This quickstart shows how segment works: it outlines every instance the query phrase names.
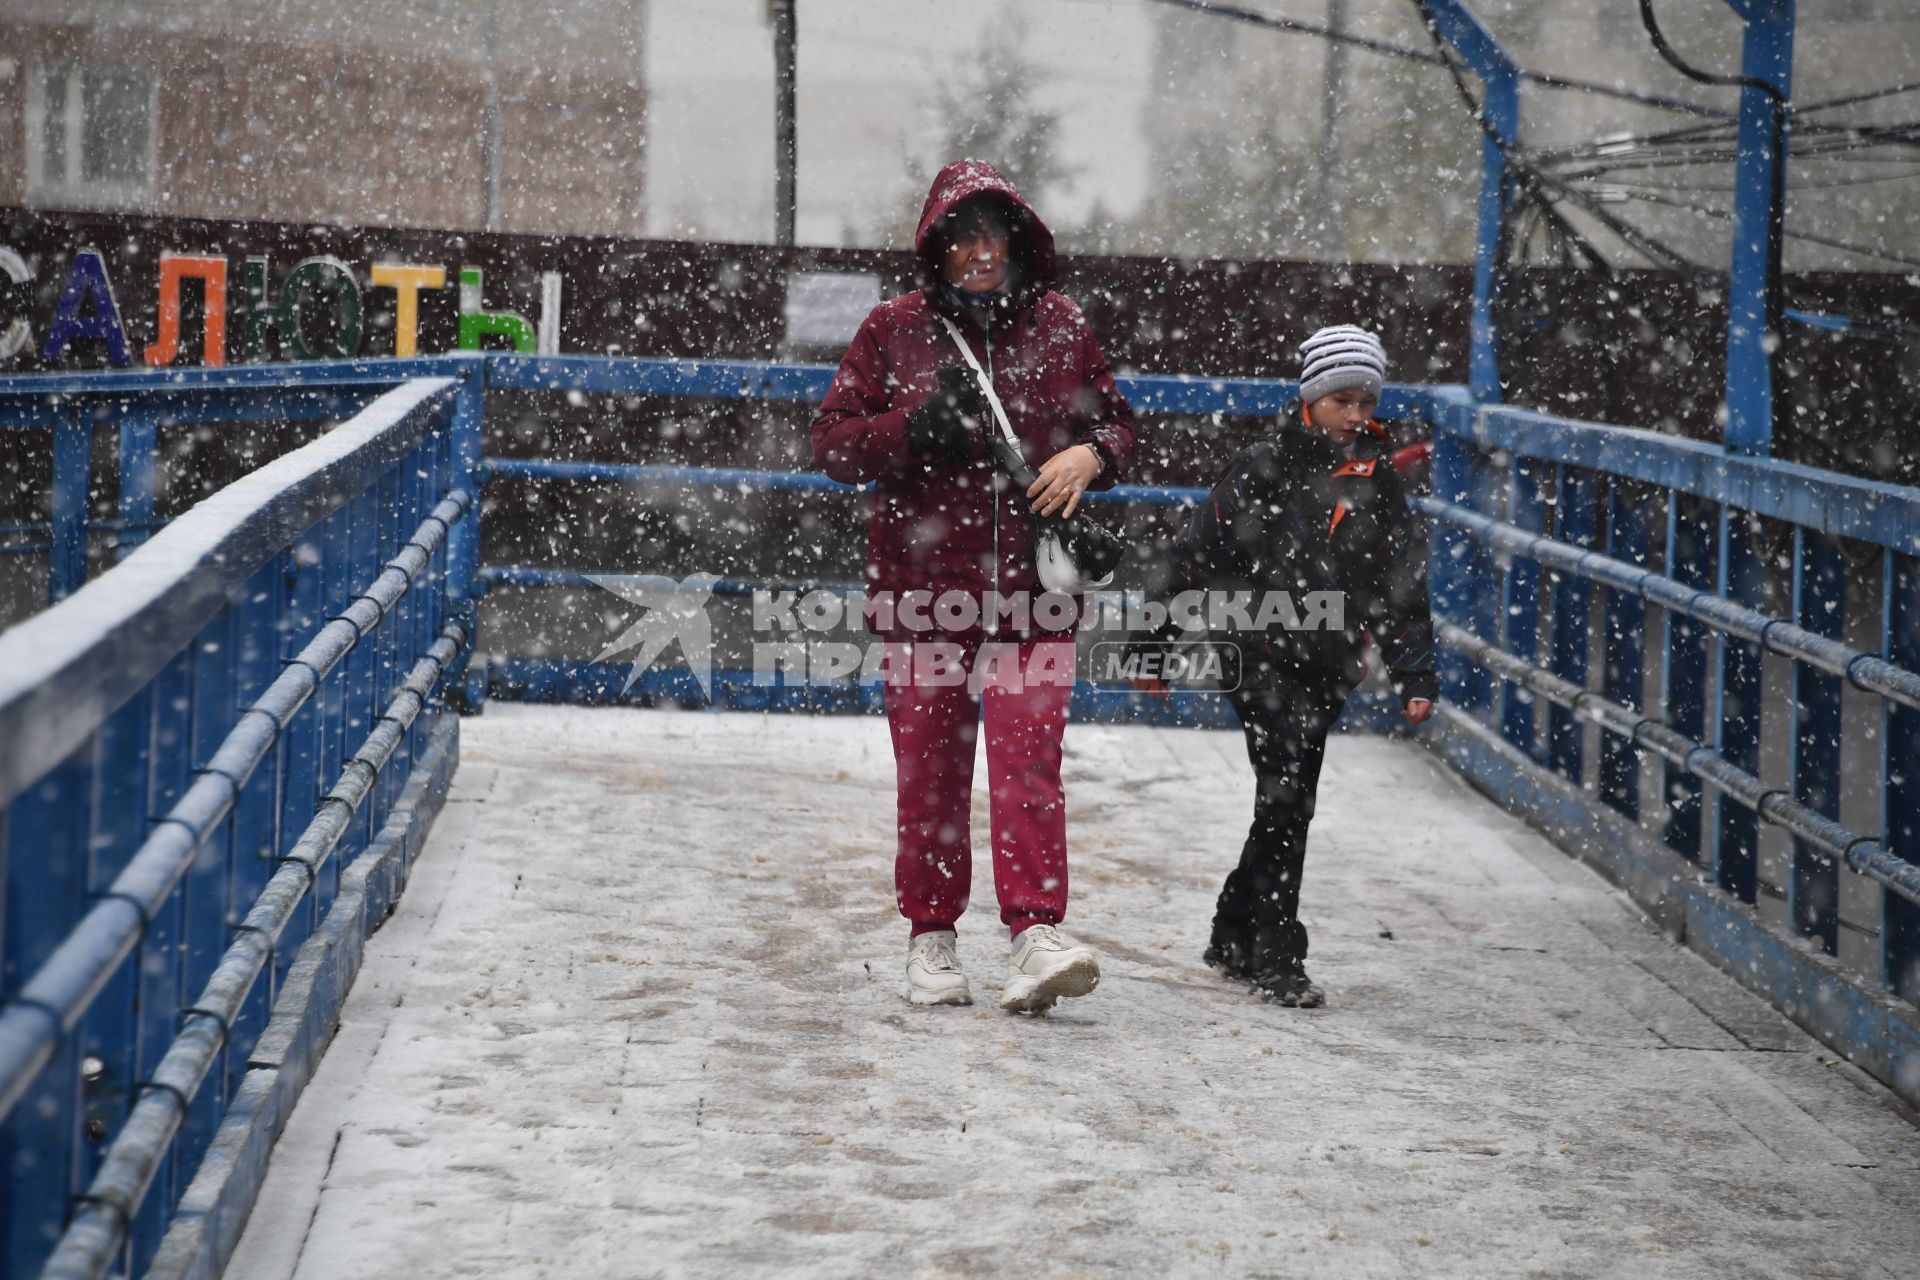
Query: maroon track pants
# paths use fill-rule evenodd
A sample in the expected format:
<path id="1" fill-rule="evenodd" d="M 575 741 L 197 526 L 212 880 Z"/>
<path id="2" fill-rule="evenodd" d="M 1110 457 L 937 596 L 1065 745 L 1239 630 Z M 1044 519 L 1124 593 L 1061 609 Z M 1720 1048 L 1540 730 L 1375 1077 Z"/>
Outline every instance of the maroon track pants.
<path id="1" fill-rule="evenodd" d="M 898 795 L 896 899 L 914 934 L 952 928 L 967 906 L 971 879 L 970 810 L 976 739 L 985 722 L 994 875 L 1003 921 L 1016 936 L 1031 923 L 1058 924 L 1065 916 L 1068 889 L 1065 810 L 1060 773 L 1062 739 L 1072 692 L 1074 646 L 1071 638 L 974 644 L 944 643 L 967 678 L 955 679 L 953 667 L 925 661 L 932 642 L 889 642 L 885 702 L 896 762 Z"/>

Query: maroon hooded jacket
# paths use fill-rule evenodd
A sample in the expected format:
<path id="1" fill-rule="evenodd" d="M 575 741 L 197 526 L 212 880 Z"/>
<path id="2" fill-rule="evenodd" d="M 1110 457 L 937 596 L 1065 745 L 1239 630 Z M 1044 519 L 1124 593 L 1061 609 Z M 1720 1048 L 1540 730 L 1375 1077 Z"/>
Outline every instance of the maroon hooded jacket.
<path id="1" fill-rule="evenodd" d="M 1091 487 L 1108 488 L 1125 473 L 1133 453 L 1132 415 L 1084 317 L 1073 302 L 1050 288 L 1057 276 L 1052 234 L 1010 183 L 984 161 L 964 160 L 941 169 L 929 192 L 914 239 L 921 289 L 881 304 L 862 323 L 810 429 L 814 464 L 844 483 L 874 482 L 867 571 L 870 627 L 890 639 L 927 638 L 874 610 L 871 601 L 880 594 L 962 591 L 981 601 L 990 591 L 1040 597 L 1033 552 L 1035 518 L 1029 499 L 1009 482 L 996 497 L 995 472 L 982 439 L 974 463 L 954 469 L 913 456 L 907 444 L 906 414 L 930 398 L 938 369 L 965 364 L 939 316 L 953 318 L 983 368 L 988 369 L 1029 463 L 1037 467 L 1067 446 L 1092 443 L 1106 464 Z M 960 203 L 979 196 L 1003 200 L 1012 218 L 1008 295 L 990 308 L 965 305 L 942 277 L 939 222 Z M 985 628 L 942 629 L 959 636 L 979 636 Z"/>

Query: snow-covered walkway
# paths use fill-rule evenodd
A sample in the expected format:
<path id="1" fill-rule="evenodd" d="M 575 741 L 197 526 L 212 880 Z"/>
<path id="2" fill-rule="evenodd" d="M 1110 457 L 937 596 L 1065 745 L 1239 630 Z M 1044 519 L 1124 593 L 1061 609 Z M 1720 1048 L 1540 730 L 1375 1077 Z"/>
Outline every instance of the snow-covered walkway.
<path id="1" fill-rule="evenodd" d="M 1920 1259 L 1920 1135 L 1884 1092 L 1694 956 L 1661 940 L 1616 893 L 1402 743 L 1338 737 L 1329 753 L 1304 890 L 1325 1010 L 1264 1006 L 1198 962 L 1217 883 L 1238 852 L 1253 787 L 1237 735 L 1074 725 L 1067 737 L 1074 932 L 1104 956 L 1101 989 L 1038 1020 L 994 1009 L 1005 949 L 982 856 L 960 947 L 980 1006 L 911 1010 L 898 995 L 905 930 L 891 903 L 892 766 L 881 720 L 496 706 L 467 723 L 455 789 L 397 914 L 374 939 L 333 1048 L 291 1122 L 230 1277 L 253 1280 L 816 1275 L 1913 1276 Z"/>

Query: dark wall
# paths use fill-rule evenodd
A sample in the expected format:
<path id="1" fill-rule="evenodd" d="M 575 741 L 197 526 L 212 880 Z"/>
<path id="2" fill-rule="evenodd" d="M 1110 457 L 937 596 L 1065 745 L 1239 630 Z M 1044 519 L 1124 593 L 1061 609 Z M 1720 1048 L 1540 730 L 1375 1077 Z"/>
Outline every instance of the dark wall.
<path id="1" fill-rule="evenodd" d="M 368 264 L 381 260 L 480 266 L 486 273 L 488 303 L 533 314 L 541 272 L 561 271 L 568 289 L 561 347 L 571 352 L 833 360 L 838 350 L 787 344 L 783 315 L 788 274 L 795 271 L 863 272 L 878 275 L 888 296 L 914 287 L 910 256 L 897 252 L 274 224 L 46 212 L 0 208 L 0 243 L 22 253 L 37 277 L 22 297 L 7 299 L 0 325 L 24 308 L 43 342 L 73 252 L 91 246 L 105 255 L 135 351 L 153 339 L 158 254 L 163 251 L 227 256 L 235 280 L 243 257 L 269 255 L 276 282 L 300 258 L 331 253 L 355 269 L 365 289 Z M 1465 268 L 1065 257 L 1060 288 L 1083 305 L 1117 367 L 1141 371 L 1286 376 L 1294 369 L 1292 347 L 1320 324 L 1355 321 L 1377 327 L 1396 358 L 1395 376 L 1413 382 L 1463 379 L 1471 276 Z M 422 293 L 420 350 L 448 350 L 455 342 L 455 289 Z M 390 354 L 393 294 L 367 288 L 365 355 Z M 62 358 L 62 368 L 104 364 L 102 351 L 82 348 Z M 189 332 L 198 334 L 197 290 L 188 290 Z M 9 372 L 38 368 L 36 356 L 9 362 Z"/>
<path id="2" fill-rule="evenodd" d="M 1510 401 L 1573 417 L 1665 431 L 1705 440 L 1718 440 L 1728 312 L 1724 291 L 1662 272 L 1615 273 L 1555 270 L 1525 272 L 1509 283 L 1501 310 L 1503 369 Z M 1814 466 L 1906 484 L 1920 484 L 1920 328 L 1920 276 L 1830 273 L 1790 276 L 1782 284 L 1788 308 L 1854 318 L 1874 331 L 1843 335 L 1789 320 L 1784 328 L 1776 375 L 1774 456 Z"/>
<path id="3" fill-rule="evenodd" d="M 300 258 L 331 253 L 354 270 L 367 306 L 362 355 L 392 352 L 393 293 L 367 288 L 369 264 L 384 259 L 484 269 L 486 304 L 536 317 L 541 271 L 565 275 L 563 352 L 835 362 L 839 349 L 789 343 L 783 309 L 792 271 L 871 272 L 887 296 L 914 286 L 904 253 L 135 218 L 0 209 L 0 242 L 25 256 L 36 279 L 0 298 L 0 329 L 24 313 L 43 343 L 74 252 L 94 246 L 107 258 L 135 360 L 154 335 L 158 253 L 224 254 L 236 282 L 242 257 L 269 255 L 276 284 Z M 1381 332 L 1399 381 L 1462 382 L 1466 375 L 1472 273 L 1460 267 L 1064 258 L 1061 288 L 1081 304 L 1119 371 L 1283 377 L 1293 375 L 1296 344 L 1323 323 L 1360 322 Z M 636 572 L 712 572 L 754 578 L 856 580 L 864 554 L 863 500 L 849 495 L 774 495 L 496 479 L 485 492 L 483 562 Z M 1501 301 L 1507 399 L 1568 416 L 1715 437 L 1726 315 L 1724 299 L 1669 276 L 1531 272 L 1511 282 Z M 526 394 L 496 397 L 488 408 L 489 456 L 807 468 L 809 405 Z M 1780 455 L 1911 483 L 1920 481 L 1907 439 L 1919 421 L 1914 347 L 1794 330 L 1787 336 Z M 160 512 L 167 517 L 308 436 L 307 430 L 261 427 L 163 430 Z M 1159 417 L 1143 422 L 1134 481 L 1207 486 L 1241 446 L 1271 426 L 1260 420 Z M 1908 277 L 1834 276 L 1790 281 L 1794 305 L 1908 324 L 1920 320 L 1919 289 Z M 488 616 L 519 652 L 565 652 L 598 623 L 550 592 L 501 593 Z M 0 524 L 46 519 L 46 432 L 0 432 Z M 0 556 L 0 622 L 45 600 L 39 557 Z M 456 290 L 423 293 L 419 351 L 433 354 L 456 345 Z M 1178 526 L 1179 511 L 1137 508 L 1126 516 L 1134 540 Z M 113 514 L 111 440 L 97 444 L 95 512 Z M 184 297 L 183 360 L 198 361 L 201 317 L 197 287 Z M 99 344 L 82 344 L 61 367 L 101 366 Z M 0 374 L 39 367 L 31 353 L 0 367 Z"/>
<path id="4" fill-rule="evenodd" d="M 225 254 L 236 281 L 241 257 L 268 254 L 276 282 L 301 257 L 332 253 L 352 267 L 366 292 L 366 356 L 392 351 L 393 293 L 366 287 L 368 264 L 380 259 L 439 264 L 449 268 L 450 288 L 421 294 L 420 351 L 452 349 L 457 320 L 452 274 L 463 263 L 485 269 L 487 305 L 536 314 L 540 272 L 560 271 L 565 280 L 563 351 L 833 361 L 838 349 L 788 343 L 784 318 L 787 276 L 794 271 L 872 272 L 889 295 L 912 287 L 910 260 L 904 253 L 146 218 L 0 209 L 0 243 L 23 254 L 37 278 L 0 301 L 0 328 L 23 309 L 43 343 L 73 252 L 92 246 L 107 256 L 135 358 L 153 336 L 158 252 Z M 1061 288 L 1083 306 L 1117 369 L 1129 371 L 1288 377 L 1298 341 L 1321 324 L 1354 321 L 1381 332 L 1399 380 L 1457 382 L 1465 379 L 1472 274 L 1466 267 L 1064 258 Z M 1669 274 L 1538 271 L 1511 280 L 1500 309 L 1507 399 L 1554 413 L 1715 438 L 1726 319 L 1725 298 Z M 1920 479 L 1907 437 L 1920 409 L 1920 348 L 1912 341 L 1877 341 L 1790 326 L 1784 353 L 1778 452 L 1785 457 L 1908 482 Z M 1787 291 L 1792 305 L 1898 324 L 1920 323 L 1920 281 L 1911 276 L 1830 275 L 1792 278 Z M 801 457 L 790 412 L 730 406 L 710 430 L 683 432 L 682 446 L 700 442 L 699 454 L 793 462 Z M 1143 458 L 1155 479 L 1201 482 L 1218 448 L 1259 430 L 1255 424 L 1163 422 L 1151 424 L 1166 440 Z M 198 360 L 199 301 L 192 287 L 186 296 L 183 360 Z M 83 344 L 61 361 L 65 368 L 104 363 L 98 344 Z M 594 413 L 560 414 L 592 449 Z M 1219 439 L 1194 460 L 1194 432 Z M 606 444 L 622 453 L 652 448 L 629 439 Z M 31 352 L 0 372 L 35 369 Z M 629 425 L 638 405 L 619 411 Z"/>

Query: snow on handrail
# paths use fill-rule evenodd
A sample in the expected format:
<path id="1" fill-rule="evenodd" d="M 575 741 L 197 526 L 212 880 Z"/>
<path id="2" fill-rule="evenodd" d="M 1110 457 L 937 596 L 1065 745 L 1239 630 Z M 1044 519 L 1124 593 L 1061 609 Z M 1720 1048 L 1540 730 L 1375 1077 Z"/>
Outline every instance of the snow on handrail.
<path id="1" fill-rule="evenodd" d="M 428 429 L 431 410 L 449 399 L 456 382 L 448 378 L 417 379 L 387 392 L 343 425 L 233 483 L 183 514 L 114 568 L 80 588 L 72 597 L 0 634 L 0 770 L 0 806 L 6 805 L 79 745 L 163 666 L 268 558 L 364 487 L 365 479 L 402 457 Z"/>

